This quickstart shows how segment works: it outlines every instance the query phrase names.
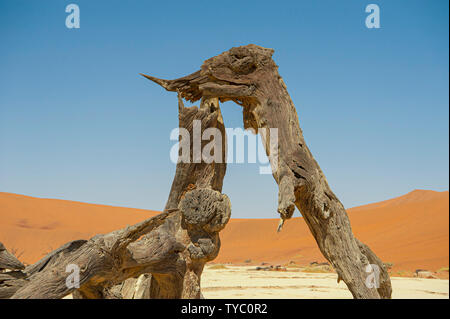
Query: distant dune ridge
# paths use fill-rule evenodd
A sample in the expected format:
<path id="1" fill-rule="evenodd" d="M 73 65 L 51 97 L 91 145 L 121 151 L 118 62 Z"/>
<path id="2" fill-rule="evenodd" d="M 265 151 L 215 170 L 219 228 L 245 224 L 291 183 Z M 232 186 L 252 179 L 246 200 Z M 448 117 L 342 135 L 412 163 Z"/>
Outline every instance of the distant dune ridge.
<path id="1" fill-rule="evenodd" d="M 380 202 L 348 209 L 353 231 L 358 238 L 370 246 L 384 262 L 394 263 L 393 270 L 413 271 L 420 268 L 435 271 L 449 265 L 449 191 L 442 192 L 415 190 L 403 196 Z M 83 203 L 63 200 L 45 199 L 0 192 L 0 239 L 10 251 L 13 250 L 22 262 L 29 263 L 36 262 L 48 252 L 71 240 L 78 239 L 88 239 L 98 233 L 104 233 L 134 224 L 158 213 L 154 211 Z M 304 264 L 314 261 L 325 262 L 303 218 L 297 217 L 286 222 L 280 234 L 276 232 L 278 219 L 232 219 L 221 233 L 222 248 L 215 262 L 224 262 L 240 263 L 250 260 L 254 263 L 285 263 L 293 261 L 299 264 Z"/>

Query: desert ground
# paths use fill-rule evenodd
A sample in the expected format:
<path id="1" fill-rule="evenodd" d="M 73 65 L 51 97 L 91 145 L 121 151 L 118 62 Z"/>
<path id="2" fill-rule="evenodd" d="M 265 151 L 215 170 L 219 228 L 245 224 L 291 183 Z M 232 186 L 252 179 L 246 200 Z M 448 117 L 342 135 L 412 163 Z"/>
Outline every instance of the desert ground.
<path id="1" fill-rule="evenodd" d="M 233 266 L 227 265 L 217 268 L 211 265 L 204 270 L 202 278 L 202 292 L 205 298 L 209 299 L 213 298 L 236 299 L 243 298 L 274 299 L 278 298 L 295 299 L 330 299 L 353 298 L 343 282 L 337 283 L 337 275 L 333 273 L 311 273 L 303 272 L 297 269 L 287 269 L 287 271 L 256 271 L 254 266 Z M 392 299 L 426 299 L 449 298 L 449 281 L 440 279 L 409 278 L 391 277 L 393 292 Z"/>
<path id="2" fill-rule="evenodd" d="M 226 228 L 220 233 L 222 246 L 218 257 L 206 269 L 202 279 L 202 286 L 205 297 L 237 298 L 241 297 L 258 298 L 351 298 L 343 283 L 337 284 L 334 272 L 310 273 L 299 270 L 313 262 L 320 263 L 325 262 L 303 218 L 297 217 L 286 222 L 281 233 L 276 232 L 278 219 L 231 219 Z M 358 238 L 370 246 L 381 259 L 390 266 L 395 298 L 448 298 L 449 284 L 449 192 L 415 190 L 405 195 L 385 201 L 347 209 L 353 231 Z M 157 211 L 100 205 L 53 199 L 46 199 L 8 193 L 0 193 L 0 241 L 25 264 L 34 263 L 46 254 L 69 241 L 77 239 L 88 239 L 99 233 L 105 233 L 134 224 L 158 213 Z M 253 269 L 262 264 L 287 266 L 287 271 L 257 271 Z M 430 271 L 434 279 L 415 278 L 415 273 L 418 269 Z"/>

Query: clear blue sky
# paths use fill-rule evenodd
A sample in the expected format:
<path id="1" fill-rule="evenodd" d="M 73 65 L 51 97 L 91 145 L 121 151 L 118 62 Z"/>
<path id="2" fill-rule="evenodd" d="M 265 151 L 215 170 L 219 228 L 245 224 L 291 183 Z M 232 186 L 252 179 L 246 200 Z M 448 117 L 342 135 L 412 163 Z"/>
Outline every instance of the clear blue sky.
<path id="1" fill-rule="evenodd" d="M 177 126 L 177 100 L 175 94 L 165 91 L 137 74 L 141 72 L 165 78 L 175 78 L 197 70 L 204 60 L 232 47 L 252 43 L 275 49 L 274 57 L 297 109 L 306 141 L 325 173 L 332 188 L 347 208 L 404 194 L 414 189 L 449 190 L 449 100 L 448 1 L 355 1 L 131 1 L 0 1 L 0 191 L 43 197 L 160 210 L 165 204 L 176 167 L 169 159 L 169 151 L 175 142 L 169 140 L 170 131 Z M 277 187 L 271 175 L 258 175 L 258 164 L 229 164 L 223 191 L 232 199 L 233 217 L 277 217 Z M 381 29 L 365 28 L 365 6 L 371 3 L 379 4 L 381 11 Z M 241 108 L 231 103 L 225 103 L 222 107 L 226 126 L 242 127 Z M 65 6 L 71 3 L 79 4 L 81 14 L 81 29 L 67 29 Z"/>

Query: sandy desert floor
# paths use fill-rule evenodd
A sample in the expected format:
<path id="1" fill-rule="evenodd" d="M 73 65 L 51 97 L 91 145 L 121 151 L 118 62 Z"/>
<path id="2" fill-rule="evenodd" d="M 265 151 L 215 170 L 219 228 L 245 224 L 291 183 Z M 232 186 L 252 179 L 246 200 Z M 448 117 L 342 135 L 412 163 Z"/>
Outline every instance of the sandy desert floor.
<path id="1" fill-rule="evenodd" d="M 228 266 L 224 269 L 212 269 L 210 265 L 205 268 L 202 277 L 202 292 L 205 298 L 209 299 L 218 298 L 230 299 L 249 298 L 265 298 L 272 299 L 276 298 L 323 299 L 352 298 L 352 296 L 342 281 L 337 285 L 337 275 L 333 273 L 309 273 L 301 272 L 296 269 L 288 269 L 288 271 L 256 271 L 254 266 Z M 449 280 L 391 277 L 394 299 L 406 299 L 449 298 Z"/>

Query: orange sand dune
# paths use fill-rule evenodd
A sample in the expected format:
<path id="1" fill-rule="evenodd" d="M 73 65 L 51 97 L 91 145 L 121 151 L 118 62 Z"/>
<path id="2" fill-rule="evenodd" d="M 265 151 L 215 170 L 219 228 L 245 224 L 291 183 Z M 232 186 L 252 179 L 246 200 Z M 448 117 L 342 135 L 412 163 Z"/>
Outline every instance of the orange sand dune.
<path id="1" fill-rule="evenodd" d="M 27 263 L 32 263 L 42 258 L 45 254 L 69 241 L 77 239 L 88 239 L 99 233 L 105 233 L 134 224 L 158 213 L 152 211 L 92 204 L 71 201 L 51 199 L 45 199 L 0 192 L 0 240 L 9 249 L 17 250 L 16 255 L 21 254 L 20 260 Z"/>
<path id="2" fill-rule="evenodd" d="M 416 190 L 404 196 L 381 202 L 353 208 L 348 210 L 353 230 L 357 237 L 367 244 L 386 262 L 394 263 L 394 269 L 412 271 L 418 268 L 436 270 L 449 264 L 449 192 L 442 192 Z M 21 260 L 30 263 L 37 261 L 47 252 L 58 247 L 68 241 L 83 238 L 87 239 L 98 233 L 108 232 L 142 220 L 157 213 L 153 211 L 89 204 L 62 200 L 42 199 L 0 192 L 0 239 L 8 248 L 17 250 Z M 292 260 L 298 263 L 308 263 L 312 261 L 324 261 L 308 228 L 300 216 L 286 222 L 281 234 L 276 232 L 278 219 L 232 219 L 226 229 L 221 233 L 222 245 L 221 251 L 215 262 L 225 262 L 242 263 L 249 259 L 255 262 L 286 263 Z"/>
<path id="3" fill-rule="evenodd" d="M 400 197 L 385 201 L 349 209 L 348 213 L 355 236 L 368 245 L 385 262 L 389 262 L 394 264 L 393 270 L 406 270 L 413 271 L 419 268 L 433 270 L 448 266 L 449 262 L 449 192 L 440 192 L 417 190 Z M 241 263 L 250 258 L 254 262 L 270 262 L 284 263 L 291 260 L 301 264 L 313 261 L 325 261 L 320 252 L 302 217 L 298 217 L 286 222 L 281 233 L 276 233 L 277 219 L 256 220 L 248 219 L 233 219 L 222 234 L 222 248 L 216 262 L 237 262 Z"/>

